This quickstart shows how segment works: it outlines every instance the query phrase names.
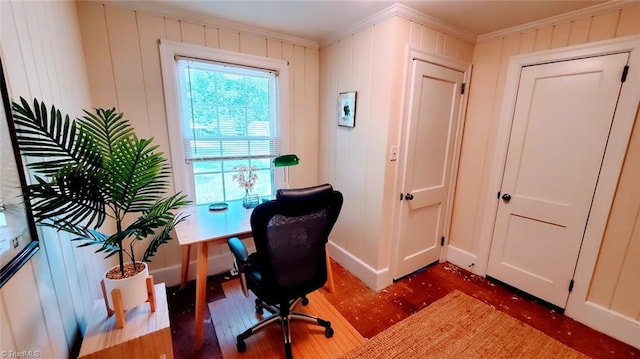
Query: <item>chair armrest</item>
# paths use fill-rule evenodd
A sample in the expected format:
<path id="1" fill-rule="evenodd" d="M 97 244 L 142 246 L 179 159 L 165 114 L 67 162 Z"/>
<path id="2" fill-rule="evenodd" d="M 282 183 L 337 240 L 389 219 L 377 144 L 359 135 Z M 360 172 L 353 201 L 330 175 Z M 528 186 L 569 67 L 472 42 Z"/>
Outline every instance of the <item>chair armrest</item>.
<path id="1" fill-rule="evenodd" d="M 227 243 L 231 251 L 234 256 L 236 264 L 237 264 L 240 276 L 241 288 L 244 295 L 248 298 L 248 289 L 246 281 L 245 270 L 251 264 L 247 262 L 249 258 L 248 252 L 245 246 L 240 239 L 236 237 L 232 237 L 227 240 Z"/>
<path id="2" fill-rule="evenodd" d="M 230 249 L 236 260 L 244 264 L 248 261 L 248 256 L 249 258 L 248 252 L 245 246 L 240 239 L 236 237 L 231 237 L 233 238 L 228 239 L 227 243 Z"/>

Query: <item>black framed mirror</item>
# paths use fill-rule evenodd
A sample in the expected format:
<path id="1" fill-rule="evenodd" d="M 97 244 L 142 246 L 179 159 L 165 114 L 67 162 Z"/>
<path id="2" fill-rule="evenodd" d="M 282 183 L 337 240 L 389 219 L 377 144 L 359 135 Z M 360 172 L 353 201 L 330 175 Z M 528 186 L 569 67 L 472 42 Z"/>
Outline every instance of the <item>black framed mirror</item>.
<path id="1" fill-rule="evenodd" d="M 0 107 L 0 153 L 2 157 L 0 165 L 0 288 L 38 251 L 39 245 L 35 225 L 26 196 L 22 189 L 26 185 L 25 172 L 21 157 L 18 150 L 14 123 L 12 117 L 11 102 L 8 95 L 6 78 L 3 65 L 0 58 L 0 88 L 2 99 L 2 107 Z"/>

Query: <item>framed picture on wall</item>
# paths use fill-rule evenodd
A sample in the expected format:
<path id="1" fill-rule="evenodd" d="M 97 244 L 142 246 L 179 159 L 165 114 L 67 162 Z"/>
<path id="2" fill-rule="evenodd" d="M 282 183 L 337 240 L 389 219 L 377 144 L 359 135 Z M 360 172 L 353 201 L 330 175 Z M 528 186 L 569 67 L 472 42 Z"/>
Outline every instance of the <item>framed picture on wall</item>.
<path id="1" fill-rule="evenodd" d="M 348 92 L 343 92 L 339 94 L 338 103 L 338 125 L 344 127 L 355 127 L 356 100 L 356 91 L 350 91 Z"/>

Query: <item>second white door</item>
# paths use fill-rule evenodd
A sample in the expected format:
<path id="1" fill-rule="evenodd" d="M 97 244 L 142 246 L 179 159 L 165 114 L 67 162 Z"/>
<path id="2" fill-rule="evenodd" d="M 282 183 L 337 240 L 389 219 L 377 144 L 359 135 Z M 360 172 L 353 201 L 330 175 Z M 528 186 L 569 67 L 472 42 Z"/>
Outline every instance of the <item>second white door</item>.
<path id="1" fill-rule="evenodd" d="M 628 53 L 618 54 L 531 66 L 522 68 L 505 167 L 487 273 L 491 276 L 532 294 L 559 307 L 565 307 L 600 171 L 621 86 L 621 74 L 627 62 Z"/>

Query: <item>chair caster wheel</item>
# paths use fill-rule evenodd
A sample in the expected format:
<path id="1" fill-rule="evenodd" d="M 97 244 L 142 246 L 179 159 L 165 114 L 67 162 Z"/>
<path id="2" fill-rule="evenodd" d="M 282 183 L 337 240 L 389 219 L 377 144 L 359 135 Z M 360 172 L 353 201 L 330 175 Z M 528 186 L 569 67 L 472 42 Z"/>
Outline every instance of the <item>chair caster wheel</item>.
<path id="1" fill-rule="evenodd" d="M 287 343 L 289 344 L 285 344 L 285 359 L 293 359 L 291 343 Z"/>
<path id="2" fill-rule="evenodd" d="M 303 297 L 301 301 L 301 303 L 303 306 L 307 306 L 309 303 L 309 301 L 307 297 Z"/>
<path id="3" fill-rule="evenodd" d="M 330 338 L 334 335 L 334 331 L 332 327 L 326 327 L 325 330 L 325 336 L 326 338 Z"/>
<path id="4" fill-rule="evenodd" d="M 237 351 L 240 353 L 242 353 L 246 351 L 246 342 L 245 344 L 244 340 L 238 340 L 236 344 Z"/>

